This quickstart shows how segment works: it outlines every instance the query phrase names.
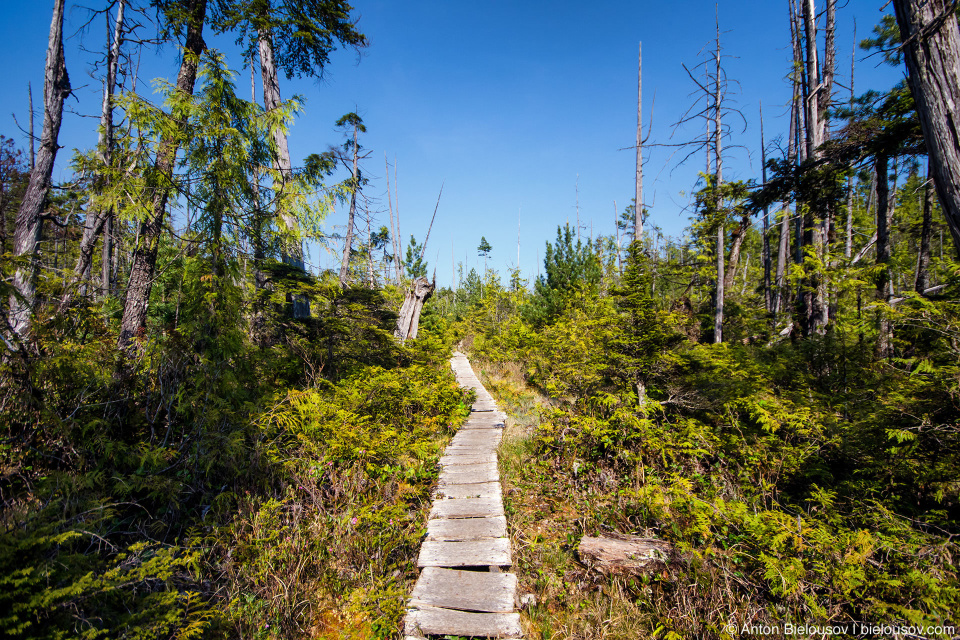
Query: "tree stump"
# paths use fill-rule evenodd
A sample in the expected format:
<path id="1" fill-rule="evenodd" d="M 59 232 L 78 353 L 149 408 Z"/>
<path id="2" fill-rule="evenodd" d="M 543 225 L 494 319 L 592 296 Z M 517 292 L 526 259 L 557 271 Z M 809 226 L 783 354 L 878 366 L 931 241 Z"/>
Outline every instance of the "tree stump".
<path id="1" fill-rule="evenodd" d="M 399 314 L 395 332 L 395 336 L 402 342 L 409 338 L 416 339 L 418 331 L 419 317 L 425 302 L 431 296 L 435 289 L 435 282 L 430 282 L 424 277 L 418 277 L 413 282 L 411 288 L 407 293 Z"/>

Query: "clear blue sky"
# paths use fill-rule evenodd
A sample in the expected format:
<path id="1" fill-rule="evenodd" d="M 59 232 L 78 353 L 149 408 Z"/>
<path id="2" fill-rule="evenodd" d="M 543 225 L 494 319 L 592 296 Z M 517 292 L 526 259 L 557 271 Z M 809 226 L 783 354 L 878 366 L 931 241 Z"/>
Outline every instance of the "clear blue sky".
<path id="1" fill-rule="evenodd" d="M 621 212 L 633 196 L 634 152 L 618 150 L 634 144 L 638 42 L 643 41 L 645 122 L 654 122 L 650 142 L 670 144 L 700 135 L 700 125 L 678 130 L 671 140 L 672 126 L 692 104 L 694 87 L 680 64 L 695 67 L 715 36 L 715 2 L 693 0 L 677 3 L 646 2 L 490 1 L 486 2 L 355 0 L 355 14 L 371 45 L 358 56 L 353 50 L 335 53 L 322 81 L 280 81 L 283 98 L 300 93 L 307 103 L 289 138 L 294 163 L 343 140 L 332 124 L 344 113 L 358 110 L 369 130 L 360 142 L 372 153 L 365 167 L 371 182 L 365 192 L 379 202 L 378 223 L 387 224 L 383 155 L 398 161 L 401 228 L 405 241 L 412 232 L 422 241 L 442 182 L 445 188 L 426 254 L 442 286 L 451 283 L 451 260 L 483 266 L 475 251 L 482 235 L 494 246 L 490 265 L 503 271 L 516 265 L 518 210 L 521 226 L 520 266 L 526 278 L 536 276 L 545 241 L 554 238 L 557 225 L 576 220 L 577 185 L 582 233 L 613 233 L 615 200 Z M 760 175 L 758 103 L 763 100 L 768 145 L 787 130 L 789 42 L 786 1 L 720 2 L 719 12 L 728 78 L 737 81 L 732 97 L 748 121 L 734 123 L 726 177 L 749 179 Z M 33 82 L 35 106 L 41 104 L 43 63 L 53 2 L 4 3 L 0 33 L 8 49 L 4 94 L 0 95 L 0 132 L 26 145 L 10 114 L 26 122 L 26 84 Z M 57 176 L 65 180 L 71 150 L 95 145 L 100 81 L 90 75 L 90 56 L 79 48 L 95 49 L 104 41 L 105 21 L 99 20 L 84 34 L 76 33 L 88 14 L 68 0 L 66 63 L 77 95 L 62 128 Z M 645 189 L 652 223 L 678 237 L 689 222 L 689 195 L 704 161 L 701 154 L 678 168 L 683 153 L 660 147 L 646 152 Z M 859 40 L 881 19 L 881 0 L 848 0 L 838 13 L 838 83 L 848 84 L 854 18 Z M 902 77 L 902 70 L 889 68 L 857 51 L 856 90 L 888 88 Z M 152 77 L 175 78 L 178 60 L 175 48 L 144 51 L 139 91 L 147 91 Z M 250 77 L 230 38 L 207 35 L 207 43 L 226 52 L 245 96 Z M 326 220 L 330 233 L 345 224 L 345 210 L 339 209 Z M 313 248 L 312 263 L 333 267 L 335 257 Z"/>

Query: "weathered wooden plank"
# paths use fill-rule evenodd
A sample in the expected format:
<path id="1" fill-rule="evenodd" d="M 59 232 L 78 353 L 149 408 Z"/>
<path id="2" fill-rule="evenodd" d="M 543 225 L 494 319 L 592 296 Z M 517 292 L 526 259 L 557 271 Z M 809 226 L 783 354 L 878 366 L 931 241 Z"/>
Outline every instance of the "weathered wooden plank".
<path id="1" fill-rule="evenodd" d="M 428 635 L 446 635 L 473 636 L 497 638 L 522 638 L 519 613 L 477 613 L 430 607 L 423 607 L 409 610 L 405 619 L 405 635 L 417 637 L 417 634 Z"/>
<path id="2" fill-rule="evenodd" d="M 461 464 L 497 463 L 497 454 L 493 451 L 483 453 L 476 453 L 472 452 L 458 453 L 457 452 L 448 454 L 441 457 L 439 462 L 441 466 Z"/>
<path id="3" fill-rule="evenodd" d="M 502 495 L 502 489 L 499 482 L 488 482 L 486 483 L 462 484 L 447 484 L 437 488 L 434 494 L 434 498 L 439 500 L 446 499 L 485 498 L 498 497 Z"/>
<path id="4" fill-rule="evenodd" d="M 503 429 L 471 429 L 466 431 L 461 431 L 457 433 L 449 443 L 453 445 L 468 444 L 484 444 L 488 443 L 499 444 L 503 437 Z"/>
<path id="5" fill-rule="evenodd" d="M 502 412 L 494 411 L 485 411 L 483 412 L 472 412 L 468 417 L 466 422 L 471 424 L 476 423 L 495 423 L 503 422 L 505 416 Z"/>
<path id="6" fill-rule="evenodd" d="M 515 611 L 517 580 L 516 575 L 509 573 L 496 573 L 458 570 L 435 567 L 424 567 L 415 586 L 408 606 L 413 608 L 428 607 L 439 607 L 464 611 L 495 613 L 509 613 Z"/>
<path id="7" fill-rule="evenodd" d="M 443 499 L 434 501 L 429 518 L 471 518 L 504 515 L 502 500 L 499 494 L 495 496 L 488 497 L 453 499 Z"/>
<path id="8" fill-rule="evenodd" d="M 500 445 L 487 444 L 481 445 L 477 444 L 470 447 L 463 445 L 452 445 L 447 448 L 447 455 L 456 456 L 476 456 L 489 455 L 496 456 Z"/>
<path id="9" fill-rule="evenodd" d="M 478 471 L 489 470 L 495 472 L 497 471 L 497 467 L 496 463 L 484 462 L 486 463 L 458 464 L 451 464 L 442 466 L 441 470 L 441 474 L 447 474 L 468 473 Z"/>
<path id="10" fill-rule="evenodd" d="M 448 447 L 458 448 L 469 447 L 498 447 L 501 441 L 500 434 L 502 430 L 485 430 L 483 431 L 468 431 L 467 434 L 478 434 L 474 437 L 470 438 L 462 438 L 451 442 Z"/>
<path id="11" fill-rule="evenodd" d="M 460 431 L 453 437 L 452 442 L 494 441 L 499 442 L 502 438 L 502 430 L 490 428 L 485 430 L 476 430 Z"/>
<path id="12" fill-rule="evenodd" d="M 489 429 L 479 430 L 477 429 L 464 431 L 462 430 L 457 433 L 452 440 L 453 444 L 472 442 L 499 442 L 502 438 L 502 430 L 490 428 Z"/>
<path id="13" fill-rule="evenodd" d="M 470 484 L 492 482 L 499 480 L 499 475 L 495 465 L 468 465 L 471 467 L 483 467 L 467 469 L 463 466 L 455 467 L 448 467 L 441 470 L 439 477 L 439 485 L 441 486 L 452 484 Z"/>
<path id="14" fill-rule="evenodd" d="M 505 426 L 505 421 L 501 419 L 486 421 L 484 422 L 471 420 L 464 424 L 460 429 L 461 431 L 466 430 L 476 430 L 499 429 L 503 429 Z"/>
<path id="15" fill-rule="evenodd" d="M 493 516 L 495 517 L 460 519 L 439 519 L 429 520 L 427 526 L 427 540 L 440 541 L 457 541 L 474 540 L 484 538 L 501 538 L 505 536 L 507 531 L 505 516 Z"/>
<path id="16" fill-rule="evenodd" d="M 502 431 L 501 429 L 493 428 L 493 425 L 488 425 L 486 429 L 468 428 L 464 425 L 454 437 L 451 443 L 455 443 L 471 441 L 479 441 L 485 438 L 498 438 Z"/>
<path id="17" fill-rule="evenodd" d="M 508 538 L 489 538 L 491 539 L 455 541 L 436 541 L 426 540 L 422 543 L 417 567 L 435 566 L 452 568 L 457 567 L 509 567 L 511 563 L 510 542 Z"/>

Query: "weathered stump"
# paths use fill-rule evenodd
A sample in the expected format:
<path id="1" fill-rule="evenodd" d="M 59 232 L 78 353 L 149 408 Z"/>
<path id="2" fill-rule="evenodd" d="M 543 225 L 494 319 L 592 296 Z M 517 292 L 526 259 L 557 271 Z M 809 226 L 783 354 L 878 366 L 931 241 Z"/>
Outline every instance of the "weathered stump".
<path id="1" fill-rule="evenodd" d="M 409 338 L 413 339 L 417 338 L 419 319 L 422 309 L 427 299 L 431 296 L 435 289 L 435 282 L 430 282 L 424 277 L 418 277 L 413 282 L 411 288 L 407 293 L 400 310 L 395 332 L 395 336 L 402 342 Z"/>

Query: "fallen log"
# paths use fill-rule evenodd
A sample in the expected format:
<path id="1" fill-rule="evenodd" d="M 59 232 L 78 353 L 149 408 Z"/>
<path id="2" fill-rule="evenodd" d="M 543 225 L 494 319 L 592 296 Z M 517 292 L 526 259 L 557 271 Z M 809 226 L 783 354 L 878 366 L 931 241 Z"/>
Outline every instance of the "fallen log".
<path id="1" fill-rule="evenodd" d="M 592 569 L 608 575 L 638 575 L 663 569 L 667 564 L 672 548 L 671 544 L 662 540 L 622 534 L 609 534 L 598 537 L 583 536 L 578 549 L 578 553 L 583 564 Z"/>

